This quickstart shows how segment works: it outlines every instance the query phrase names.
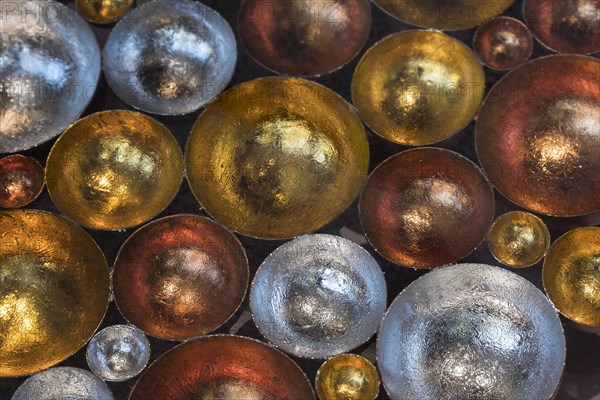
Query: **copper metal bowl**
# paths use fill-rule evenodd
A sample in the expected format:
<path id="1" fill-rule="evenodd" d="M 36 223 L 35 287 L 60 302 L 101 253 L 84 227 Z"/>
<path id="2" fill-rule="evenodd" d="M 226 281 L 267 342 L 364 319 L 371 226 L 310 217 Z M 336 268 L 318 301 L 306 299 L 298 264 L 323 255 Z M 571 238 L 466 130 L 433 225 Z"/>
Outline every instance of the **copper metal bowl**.
<path id="1" fill-rule="evenodd" d="M 367 180 L 362 193 L 359 206 L 361 224 L 368 240 L 379 253 L 396 264 L 416 268 L 430 268 L 458 261 L 472 252 L 484 239 L 493 220 L 494 212 L 494 196 L 492 188 L 480 169 L 472 162 L 456 153 L 438 148 L 419 148 L 396 154 L 378 166 Z"/>
<path id="2" fill-rule="evenodd" d="M 80 227 L 65 219 L 49 213 L 32 210 L 17 210 L 0 213 L 0 228 L 2 244 L 0 250 L 0 377 L 27 375 L 49 367 L 67 358 L 80 348 L 93 334 L 102 320 L 108 306 L 109 290 L 109 272 L 104 256 L 94 241 Z"/>
<path id="3" fill-rule="evenodd" d="M 0 207 L 5 208 L 18 208 L 23 207 L 35 200 L 42 192 L 44 184 L 44 169 L 36 159 L 17 154 L 5 157 L 0 159 Z"/>
<path id="4" fill-rule="evenodd" d="M 476 146 L 480 162 L 492 184 L 509 199 L 526 208 L 543 214 L 559 216 L 571 216 L 587 214 L 600 210 L 600 131 L 600 61 L 590 57 L 574 55 L 554 55 L 533 60 L 506 74 L 490 91 L 480 110 L 476 127 Z"/>
<path id="5" fill-rule="evenodd" d="M 379 394 L 380 384 L 379 376 L 376 368 L 370 361 L 365 358 L 355 354 L 342 354 L 331 358 L 321 365 L 316 375 L 315 384 L 316 390 L 320 400 L 375 400 Z"/>
<path id="6" fill-rule="evenodd" d="M 87 21 L 98 24 L 105 24 L 112 23 L 122 18 L 135 4 L 135 0 L 76 0 L 76 9 Z"/>
<path id="7" fill-rule="evenodd" d="M 309 382 L 300 368 L 289 358 L 282 353 L 259 341 L 239 336 L 218 335 L 205 337 L 184 343 L 168 351 L 149 367 L 136 383 L 129 400 L 154 400 L 227 399 L 261 400 L 266 399 L 289 400 L 314 400 L 314 394 Z"/>
<path id="8" fill-rule="evenodd" d="M 483 64 L 490 68 L 498 70 L 506 70 L 511 69 L 525 62 L 531 57 L 534 47 L 534 42 L 533 37 L 527 26 L 517 19 L 505 16 L 499 16 L 483 23 L 477 30 L 474 35 L 473 42 L 473 47 Z"/>

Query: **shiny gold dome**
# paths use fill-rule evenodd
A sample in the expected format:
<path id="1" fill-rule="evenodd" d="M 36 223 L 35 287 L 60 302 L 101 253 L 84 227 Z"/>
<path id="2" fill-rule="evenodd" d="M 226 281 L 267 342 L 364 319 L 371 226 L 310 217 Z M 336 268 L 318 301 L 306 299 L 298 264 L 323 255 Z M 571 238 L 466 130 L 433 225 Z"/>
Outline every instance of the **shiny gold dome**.
<path id="1" fill-rule="evenodd" d="M 196 197 L 209 214 L 237 232 L 251 236 L 270 239 L 291 237 L 318 229 L 332 220 L 350 205 L 358 193 L 367 172 L 369 157 L 368 145 L 363 125 L 345 101 L 329 89 L 306 80 L 295 78 L 273 77 L 246 82 L 224 93 L 203 112 L 193 127 L 186 149 L 186 175 Z"/>
<path id="2" fill-rule="evenodd" d="M 121 110 L 96 113 L 79 120 L 63 133 L 52 148 L 46 166 L 47 188 L 54 203 L 64 214 L 84 226 L 95 229 L 111 230 L 131 227 L 147 221 L 163 210 L 172 200 L 180 187 L 183 171 L 182 155 L 178 143 L 168 130 L 156 120 L 139 113 Z"/>
<path id="3" fill-rule="evenodd" d="M 315 384 L 316 390 L 320 400 L 373 400 L 378 396 L 380 385 L 380 379 L 376 368 L 371 362 L 360 356 L 352 354 L 343 354 L 328 359 L 319 369 L 316 378 Z"/>
<path id="4" fill-rule="evenodd" d="M 104 256 L 94 241 L 80 227 L 65 219 L 49 213 L 32 210 L 19 210 L 0 213 L 1 244 L 0 249 L 0 377 L 28 375 L 49 367 L 65 359 L 77 351 L 93 334 L 102 320 L 108 305 L 109 293 L 109 272 Z"/>
<path id="5" fill-rule="evenodd" d="M 124 16 L 135 4 L 135 0 L 76 0 L 76 9 L 87 21 L 99 24 L 105 24 L 115 22 Z"/>

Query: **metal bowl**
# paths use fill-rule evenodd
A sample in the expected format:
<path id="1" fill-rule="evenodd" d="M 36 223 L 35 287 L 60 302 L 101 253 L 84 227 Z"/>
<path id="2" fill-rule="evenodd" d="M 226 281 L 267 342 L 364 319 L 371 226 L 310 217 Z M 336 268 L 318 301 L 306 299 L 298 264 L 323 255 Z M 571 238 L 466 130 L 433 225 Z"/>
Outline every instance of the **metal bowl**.
<path id="1" fill-rule="evenodd" d="M 600 281 L 599 277 L 600 265 L 600 227 L 583 227 L 567 232 L 554 242 L 545 258 L 542 271 L 543 283 L 548 296 L 562 314 L 574 321 L 586 325 L 600 327 Z"/>
<path id="2" fill-rule="evenodd" d="M 319 234 L 302 236 L 281 246 L 266 259 L 258 270 L 252 283 L 250 297 L 250 305 L 256 325 L 265 338 L 282 350 L 300 357 L 325 358 L 351 350 L 367 341 L 375 332 L 386 308 L 386 283 L 382 272 L 376 261 L 365 249 L 350 241 L 336 236 Z"/>
<path id="3" fill-rule="evenodd" d="M 472 162 L 456 153 L 438 148 L 422 148 L 405 151 L 390 157 L 376 168 L 366 182 L 360 199 L 359 216 L 365 235 L 373 247 L 386 258 L 399 265 L 416 268 L 430 268 L 458 261 L 472 252 L 484 239 L 493 220 L 495 202 L 492 188 L 480 169 Z"/>
<path id="4" fill-rule="evenodd" d="M 352 354 L 343 354 L 331 358 L 321 365 L 317 373 L 315 383 L 316 390 L 320 400 L 375 400 L 379 394 L 380 382 L 379 376 L 376 367 L 367 359 L 358 355 Z"/>
<path id="5" fill-rule="evenodd" d="M 500 16 L 487 21 L 481 25 L 474 34 L 473 43 L 473 47 L 483 64 L 490 68 L 498 70 L 506 70 L 511 69 L 525 62 L 531 57 L 534 47 L 534 42 L 533 37 L 527 26 L 517 19 L 505 16 Z"/>
<path id="6" fill-rule="evenodd" d="M 76 0 L 75 3 L 77 11 L 89 22 L 99 24 L 106 24 L 115 22 L 122 18 L 135 4 L 135 0 Z"/>
<path id="7" fill-rule="evenodd" d="M 120 311 L 127 320 L 152 336 L 165 339 L 181 340 L 211 332 L 228 320 L 240 306 L 246 294 L 249 278 L 249 268 L 244 249 L 234 235 L 220 225 L 209 219 L 191 215 L 175 215 L 154 221 L 137 230 L 122 246 L 115 262 L 112 278 L 113 294 Z"/>
<path id="8" fill-rule="evenodd" d="M 136 383 L 129 400 L 152 400 L 223 399 L 234 399 L 257 400 L 267 399 L 288 400 L 314 400 L 314 393 L 304 373 L 293 361 L 282 353 L 261 342 L 240 336 L 219 335 L 205 337 L 186 342 L 168 351 L 149 367 Z"/>
<path id="9" fill-rule="evenodd" d="M 415 30 L 396 33 L 384 38 L 369 49 L 356 67 L 352 81 L 352 100 L 364 122 L 377 134 L 396 143 L 414 146 L 435 143 L 456 134 L 472 120 L 477 111 L 485 90 L 485 78 L 483 69 L 473 51 L 463 43 L 438 31 Z"/>
<path id="10" fill-rule="evenodd" d="M 172 201 L 180 187 L 183 175 L 183 161 L 180 147 L 170 132 L 156 120 L 136 112 L 116 110 L 96 113 L 79 120 L 65 131 L 53 146 L 46 163 L 46 178 L 48 191 L 55 205 L 67 216 L 82 225 L 94 229 L 113 230 L 135 226 L 150 219 L 160 212 Z"/>
<path id="11" fill-rule="evenodd" d="M 377 346 L 378 362 L 384 386 L 393 400 L 497 399 L 515 400 L 530 399 L 548 400 L 553 396 L 559 384 L 565 361 L 565 339 L 560 320 L 554 308 L 542 292 L 526 280 L 513 273 L 500 268 L 481 264 L 459 264 L 434 270 L 414 282 L 401 292 L 391 305 L 381 325 Z"/>
<path id="12" fill-rule="evenodd" d="M 241 5 L 238 16 L 238 28 L 241 41 L 251 56 L 263 66 L 278 73 L 303 76 L 316 76 L 331 72 L 345 65 L 359 53 L 367 41 L 371 26 L 371 7 L 368 0 L 329 0 L 318 2 L 303 0 L 245 0 Z"/>
<path id="13" fill-rule="evenodd" d="M 0 32 L 0 47 L 2 51 L 2 60 L 0 94 L 0 125 L 2 129 L 0 136 L 0 153 L 10 153 L 28 149 L 54 138 L 80 115 L 94 95 L 100 72 L 100 50 L 94 33 L 81 17 L 65 6 L 52 0 L 44 1 L 31 1 L 16 0 L 2 3 L 2 28 Z"/>
<path id="14" fill-rule="evenodd" d="M 82 369 L 71 367 L 57 367 L 51 369 L 36 373 L 22 384 L 13 395 L 12 400 L 77 400 L 81 399 L 90 400 L 113 400 L 113 396 L 107 385 L 100 379 L 88 371 Z"/>
<path id="15" fill-rule="evenodd" d="M 600 80 L 600 61 L 589 57 L 574 55 L 554 55 L 533 60 L 509 72 L 492 88 L 479 113 L 476 128 L 476 146 L 480 162 L 493 185 L 509 199 L 522 206 L 539 213 L 558 216 L 573 216 L 587 214 L 600 210 L 600 156 Z"/>
<path id="16" fill-rule="evenodd" d="M 0 159 L 0 207 L 7 208 L 18 208 L 23 207 L 35 200 L 42 192 L 44 184 L 44 169 L 36 159 L 17 154 L 5 157 Z"/>
<path id="17" fill-rule="evenodd" d="M 155 0 L 141 5 L 127 14 L 112 31 L 105 45 L 103 55 L 103 68 L 108 84 L 121 99 L 131 106 L 150 113 L 165 115 L 179 115 L 195 111 L 208 103 L 224 89 L 232 78 L 237 59 L 236 40 L 230 26 L 217 12 L 197 1 L 183 0 Z"/>
<path id="18" fill-rule="evenodd" d="M 0 230 L 2 238 L 0 249 L 0 340 L 0 377 L 20 376 L 30 374 L 49 367 L 65 359 L 77 351 L 93 335 L 103 318 L 109 302 L 109 272 L 104 256 L 94 241 L 77 225 L 61 217 L 45 212 L 30 210 L 0 212 Z"/>
<path id="19" fill-rule="evenodd" d="M 224 93 L 204 111 L 194 125 L 186 147 L 186 175 L 195 196 L 210 215 L 235 231 L 250 236 L 268 239 L 279 239 L 292 237 L 319 229 L 343 212 L 355 199 L 366 176 L 369 160 L 369 148 L 363 124 L 347 103 L 331 90 L 306 80 L 295 78 L 272 77 L 246 82 Z"/>

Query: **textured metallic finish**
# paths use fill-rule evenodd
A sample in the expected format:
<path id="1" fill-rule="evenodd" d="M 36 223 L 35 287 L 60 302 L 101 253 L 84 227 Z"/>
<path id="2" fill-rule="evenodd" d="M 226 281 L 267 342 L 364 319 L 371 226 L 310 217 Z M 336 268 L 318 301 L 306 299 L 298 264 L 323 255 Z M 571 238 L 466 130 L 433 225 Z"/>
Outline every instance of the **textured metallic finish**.
<path id="1" fill-rule="evenodd" d="M 1 244 L 0 249 L 0 377 L 27 375 L 49 367 L 65 359 L 77 351 L 93 334 L 102 320 L 108 306 L 109 290 L 109 271 L 103 254 L 94 241 L 77 225 L 61 217 L 45 212 L 30 210 L 17 210 L 0 213 Z"/>
<path id="2" fill-rule="evenodd" d="M 38 197 L 42 191 L 44 184 L 44 169 L 36 159 L 16 154 L 8 156 L 0 159 L 0 207 L 7 208 L 19 208 L 25 206 L 30 203 Z"/>
<path id="3" fill-rule="evenodd" d="M 103 329 L 93 337 L 88 346 L 86 355 L 88 364 L 90 368 L 96 375 L 105 380 L 110 381 L 122 381 L 130 379 L 138 375 L 146 366 L 150 357 L 150 344 L 143 332 L 132 326 L 128 325 L 114 325 Z"/>
<path id="4" fill-rule="evenodd" d="M 263 263 L 256 274 L 251 287 L 250 305 L 256 325 L 265 338 L 282 350 L 300 357 L 324 358 L 349 351 L 367 341 L 375 332 L 386 308 L 386 283 L 382 272 L 376 261 L 365 249 L 350 241 L 336 236 L 319 234 L 302 236 L 279 247 Z"/>
<path id="5" fill-rule="evenodd" d="M 523 15 L 527 24 L 540 43 L 551 50 L 561 53 L 569 53 L 590 54 L 600 51 L 600 0 L 524 0 L 523 5 Z"/>
<path id="6" fill-rule="evenodd" d="M 554 55 L 533 60 L 508 73 L 492 88 L 479 113 L 476 128 L 476 146 L 480 162 L 493 185 L 509 199 L 522 206 L 539 213 L 558 216 L 571 216 L 587 214 L 600 210 L 600 110 L 600 61 L 589 57 L 574 55 Z"/>
<path id="7" fill-rule="evenodd" d="M 367 239 L 378 252 L 396 264 L 416 268 L 430 268 L 458 261 L 472 252 L 484 239 L 493 220 L 495 204 L 493 190 L 483 173 L 474 163 L 454 152 L 437 148 L 420 148 L 396 154 L 378 166 L 367 180 L 359 204 L 360 220 Z"/>
<path id="8" fill-rule="evenodd" d="M 433 28 L 444 30 L 454 30 L 470 28 L 479 25 L 485 21 L 502 13 L 513 4 L 515 0 L 482 0 L 478 1 L 468 0 L 373 0 L 379 7 L 392 16 L 402 21 L 415 26 Z"/>
<path id="9" fill-rule="evenodd" d="M 131 227 L 147 221 L 163 210 L 173 199 L 181 184 L 183 173 L 183 161 L 180 147 L 170 132 L 157 121 L 145 115 L 129 111 L 118 110 L 96 113 L 79 120 L 65 131 L 54 145 L 48 157 L 46 168 L 47 187 L 54 204 L 67 216 L 84 226 L 95 229 L 111 230 Z"/>
<path id="10" fill-rule="evenodd" d="M 179 400 L 200 399 L 209 400 L 216 399 L 273 400 L 314 400 L 314 394 L 309 382 L 300 368 L 289 358 L 282 353 L 259 341 L 239 336 L 218 335 L 205 337 L 184 343 L 168 351 L 152 364 L 140 378 L 131 393 L 130 400 Z"/>
<path id="11" fill-rule="evenodd" d="M 138 7 L 127 14 L 112 31 L 104 47 L 103 68 L 108 83 L 115 93 L 126 103 L 141 110 L 155 114 L 170 115 L 186 114 L 197 110 L 208 103 L 224 89 L 232 78 L 237 59 L 236 40 L 230 26 L 217 12 L 197 1 L 183 0 L 154 0 Z"/>
<path id="12" fill-rule="evenodd" d="M 519 211 L 514 211 L 502 215 L 495 220 L 488 234 L 487 240 L 491 252 L 496 259 L 507 266 L 518 267 L 526 267 L 537 263 L 544 257 L 550 246 L 550 234 L 546 225 L 540 218 L 530 213 Z"/>
<path id="13" fill-rule="evenodd" d="M 29 149 L 55 137 L 80 115 L 94 95 L 100 71 L 100 50 L 95 36 L 89 26 L 79 15 L 60 3 L 51 0 L 35 1 L 12 0 L 2 3 L 2 27 L 0 31 L 0 62 L 2 66 L 0 74 L 0 154 Z"/>
<path id="14" fill-rule="evenodd" d="M 77 10 L 84 18 L 90 22 L 100 24 L 112 23 L 122 18 L 135 4 L 135 0 L 76 0 L 75 4 Z"/>
<path id="15" fill-rule="evenodd" d="M 393 400 L 464 400 L 487 399 L 521 400 L 526 399 L 546 400 L 551 398 L 559 384 L 565 361 L 565 337 L 556 311 L 543 293 L 526 280 L 513 273 L 500 268 L 481 264 L 459 264 L 434 270 L 409 285 L 392 303 L 381 325 L 377 346 L 378 362 L 384 386 Z"/>
<path id="16" fill-rule="evenodd" d="M 477 30 L 474 35 L 473 42 L 473 47 L 483 64 L 490 68 L 498 70 L 506 70 L 511 69 L 527 61 L 531 56 L 533 52 L 534 44 L 533 36 L 525 24 L 518 20 L 510 17 L 501 16 L 492 19 L 482 24 Z"/>
<path id="17" fill-rule="evenodd" d="M 57 367 L 37 373 L 25 381 L 13 395 L 12 400 L 113 400 L 113 396 L 107 385 L 100 379 L 88 371 L 82 369 L 71 367 Z"/>
<path id="18" fill-rule="evenodd" d="M 596 327 L 600 327 L 600 227 L 582 227 L 566 233 L 553 243 L 545 259 L 542 272 L 544 287 L 550 299 L 562 314 L 579 323 Z"/>
<path id="19" fill-rule="evenodd" d="M 186 175 L 194 194 L 208 213 L 235 231 L 250 236 L 271 239 L 292 237 L 318 229 L 332 220 L 347 208 L 356 197 L 367 173 L 369 158 L 369 148 L 363 124 L 347 103 L 331 90 L 306 80 L 295 78 L 272 77 L 246 82 L 226 92 L 208 107 L 194 125 L 186 147 Z"/>
<path id="20" fill-rule="evenodd" d="M 373 400 L 377 398 L 380 386 L 380 380 L 376 367 L 369 361 L 363 357 L 353 354 L 342 354 L 334 357 L 326 361 L 318 370 L 315 382 L 316 390 L 320 400 Z"/>
<path id="21" fill-rule="evenodd" d="M 434 143 L 450 137 L 462 129 L 473 119 L 483 98 L 485 83 L 484 71 L 472 50 L 458 40 L 437 31 L 416 30 L 399 32 L 382 39 L 367 51 L 356 68 L 352 81 L 352 99 L 365 123 L 377 134 L 387 139 L 401 144 L 414 146 Z"/>
<path id="22" fill-rule="evenodd" d="M 240 39 L 250 55 L 267 68 L 279 73 L 303 76 L 313 76 L 325 74 L 341 67 L 354 58 L 364 46 L 369 36 L 371 25 L 371 6 L 369 0 L 326 0 L 322 1 L 302 0 L 245 0 L 240 9 L 238 17 L 238 27 Z"/>
<path id="23" fill-rule="evenodd" d="M 211 332 L 228 320 L 236 311 L 245 297 L 249 279 L 249 268 L 244 249 L 235 236 L 220 225 L 209 219 L 191 215 L 176 215 L 154 221 L 139 229 L 124 243 L 116 259 L 112 277 L 113 293 L 120 311 L 127 320 L 152 336 L 166 339 L 181 340 Z"/>

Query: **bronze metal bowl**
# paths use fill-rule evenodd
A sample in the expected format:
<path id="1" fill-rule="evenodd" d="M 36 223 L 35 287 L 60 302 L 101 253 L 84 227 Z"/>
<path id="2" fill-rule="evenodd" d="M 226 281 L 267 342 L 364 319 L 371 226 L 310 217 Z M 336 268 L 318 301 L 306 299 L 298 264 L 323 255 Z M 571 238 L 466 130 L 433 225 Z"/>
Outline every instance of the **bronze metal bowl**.
<path id="1" fill-rule="evenodd" d="M 316 76 L 331 72 L 345 65 L 359 53 L 367 41 L 371 26 L 371 6 L 369 0 L 328 0 L 315 2 L 307 0 L 246 0 L 242 3 L 238 16 L 238 28 L 241 41 L 251 56 L 263 66 L 278 73 L 302 76 Z"/>
<path id="2" fill-rule="evenodd" d="M 483 23 L 477 30 L 474 35 L 473 42 L 473 47 L 479 57 L 481 62 L 487 67 L 498 70 L 506 70 L 511 69 L 525 62 L 531 57 L 534 47 L 534 41 L 531 33 L 525 24 L 518 20 L 507 16 L 499 16 Z"/>
<path id="3" fill-rule="evenodd" d="M 360 221 L 367 238 L 376 251 L 394 263 L 412 268 L 430 268 L 458 261 L 472 252 L 484 239 L 493 220 L 495 204 L 493 190 L 481 170 L 472 162 L 460 155 L 451 151 L 437 148 L 420 148 L 402 152 L 391 157 L 378 166 L 367 180 L 360 199 L 359 210 Z"/>
<path id="4" fill-rule="evenodd" d="M 210 215 L 235 231 L 250 236 L 268 239 L 289 238 L 318 229 L 331 221 L 348 207 L 356 197 L 367 173 L 369 158 L 369 148 L 363 124 L 347 103 L 331 90 L 312 82 L 298 78 L 270 77 L 244 83 L 224 93 L 201 114 L 192 129 L 186 148 L 186 175 L 195 196 Z"/>
<path id="5" fill-rule="evenodd" d="M 12 0 L 2 3 L 2 27 L 0 31 L 0 47 L 2 51 L 2 60 L 0 94 L 0 153 L 11 153 L 31 148 L 52 139 L 60 133 L 80 115 L 93 97 L 100 74 L 100 51 L 95 34 L 81 17 L 66 6 L 53 0 L 41 1 Z"/>
<path id="6" fill-rule="evenodd" d="M 135 0 L 76 0 L 75 4 L 78 12 L 89 22 L 99 24 L 106 24 L 115 22 L 122 18 L 135 4 Z"/>
<path id="7" fill-rule="evenodd" d="M 14 210 L 0 213 L 0 228 L 2 244 L 0 248 L 0 370 L 0 377 L 28 375 L 49 367 L 65 359 L 77 351 L 93 335 L 103 318 L 109 302 L 109 271 L 103 254 L 94 241 L 79 227 L 66 219 L 49 213 L 32 210 Z"/>
<path id="8" fill-rule="evenodd" d="M 600 227 L 583 227 L 568 232 L 555 241 L 548 252 L 544 261 L 542 273 L 544 287 L 550 299 L 561 313 L 577 323 L 591 326 L 600 327 Z"/>
<path id="9" fill-rule="evenodd" d="M 163 210 L 172 200 L 179 189 L 183 174 L 183 161 L 180 147 L 170 132 L 156 120 L 136 112 L 117 110 L 96 113 L 79 120 L 65 131 L 54 145 L 48 157 L 46 168 L 46 178 L 48 191 L 56 206 L 67 216 L 82 225 L 92 229 L 114 230 L 138 225 L 150 219 Z"/>
<path id="10" fill-rule="evenodd" d="M 23 207 L 35 200 L 42 192 L 44 184 L 44 169 L 38 161 L 33 158 L 17 154 L 4 157 L 0 159 L 0 207 L 5 208 L 18 208 Z"/>
<path id="11" fill-rule="evenodd" d="M 234 235 L 212 220 L 194 215 L 176 215 L 155 220 L 136 231 L 122 246 L 115 262 L 112 278 L 113 295 L 118 308 L 127 320 L 149 334 L 162 339 L 181 340 L 211 332 L 228 320 L 240 306 L 246 294 L 249 278 L 249 268 L 244 249 Z"/>
<path id="12" fill-rule="evenodd" d="M 492 184 L 507 198 L 524 207 L 539 213 L 557 216 L 573 216 L 587 214 L 600 210 L 600 141 L 600 61 L 590 57 L 574 55 L 554 55 L 533 60 L 509 72 L 491 89 L 479 112 L 476 128 L 476 146 L 480 162 Z"/>
<path id="13" fill-rule="evenodd" d="M 317 373 L 315 383 L 317 394 L 320 400 L 375 400 L 379 394 L 380 384 L 380 379 L 376 367 L 367 359 L 358 355 L 352 354 L 342 354 L 331 358 L 321 365 Z"/>
<path id="14" fill-rule="evenodd" d="M 352 82 L 352 100 L 364 122 L 377 134 L 387 139 L 401 144 L 415 146 L 434 143 L 450 137 L 462 129 L 473 119 L 483 98 L 485 83 L 484 71 L 473 51 L 463 43 L 438 31 L 412 30 L 392 34 L 372 46 L 361 59 L 355 70 Z"/>
<path id="15" fill-rule="evenodd" d="M 289 400 L 314 400 L 314 393 L 304 373 L 291 359 L 277 350 L 259 341 L 239 336 L 217 335 L 209 336 L 186 342 L 166 352 L 145 371 L 136 384 L 130 396 L 130 400 L 154 400 L 227 399 L 261 400 L 266 399 Z"/>

